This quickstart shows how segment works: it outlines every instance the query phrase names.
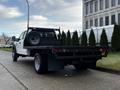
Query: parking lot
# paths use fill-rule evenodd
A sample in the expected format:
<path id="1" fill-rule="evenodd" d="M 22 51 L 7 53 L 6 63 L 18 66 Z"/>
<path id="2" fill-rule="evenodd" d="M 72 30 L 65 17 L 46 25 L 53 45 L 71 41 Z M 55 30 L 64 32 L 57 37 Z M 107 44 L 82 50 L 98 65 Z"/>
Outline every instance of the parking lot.
<path id="1" fill-rule="evenodd" d="M 19 58 L 18 62 L 12 62 L 11 54 L 10 52 L 0 51 L 0 90 L 119 90 L 120 88 L 120 76 L 115 74 L 112 74 L 105 72 L 98 71 L 89 69 L 86 71 L 76 72 L 73 68 L 69 67 L 65 68 L 65 69 L 58 72 L 51 72 L 45 75 L 39 75 L 35 73 L 33 66 L 33 59 L 31 58 Z"/>

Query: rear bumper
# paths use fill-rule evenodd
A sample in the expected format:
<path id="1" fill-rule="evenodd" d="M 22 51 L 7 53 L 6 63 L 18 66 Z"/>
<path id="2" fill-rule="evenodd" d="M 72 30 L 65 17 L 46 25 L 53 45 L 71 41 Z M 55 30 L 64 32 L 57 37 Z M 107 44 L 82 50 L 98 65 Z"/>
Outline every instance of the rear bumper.
<path id="1" fill-rule="evenodd" d="M 67 60 L 74 60 L 78 59 L 78 60 L 91 59 L 101 59 L 101 55 L 87 55 L 85 56 L 56 56 L 55 55 L 56 59 Z"/>
<path id="2" fill-rule="evenodd" d="M 99 55 L 88 55 L 84 56 L 52 56 L 54 57 L 54 61 L 57 61 L 66 65 L 67 64 L 73 64 L 71 65 L 78 64 L 88 64 L 88 65 L 92 63 L 97 61 L 97 60 L 101 59 L 101 56 Z"/>

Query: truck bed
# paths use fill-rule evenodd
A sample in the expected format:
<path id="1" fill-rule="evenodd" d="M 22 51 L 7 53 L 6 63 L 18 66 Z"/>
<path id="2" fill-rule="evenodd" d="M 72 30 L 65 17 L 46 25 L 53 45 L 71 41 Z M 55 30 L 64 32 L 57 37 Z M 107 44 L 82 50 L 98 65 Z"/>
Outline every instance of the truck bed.
<path id="1" fill-rule="evenodd" d="M 80 50 L 85 49 L 96 49 L 105 48 L 107 47 L 95 46 L 85 46 L 87 47 L 83 46 L 24 46 L 25 49 L 46 49 L 59 48 L 72 49 L 82 49 Z"/>
<path id="2" fill-rule="evenodd" d="M 103 53 L 99 50 L 102 49 L 106 49 L 106 47 L 96 46 L 95 47 L 89 46 L 85 47 L 81 46 L 28 46 L 24 47 L 26 49 L 33 50 L 37 49 L 35 50 L 44 50 L 42 51 L 47 50 L 52 50 L 50 51 L 55 53 L 53 53 L 56 58 L 59 59 L 68 59 L 83 58 L 98 58 L 99 59 L 103 57 L 101 53 Z M 106 57 L 105 55 L 104 57 Z"/>

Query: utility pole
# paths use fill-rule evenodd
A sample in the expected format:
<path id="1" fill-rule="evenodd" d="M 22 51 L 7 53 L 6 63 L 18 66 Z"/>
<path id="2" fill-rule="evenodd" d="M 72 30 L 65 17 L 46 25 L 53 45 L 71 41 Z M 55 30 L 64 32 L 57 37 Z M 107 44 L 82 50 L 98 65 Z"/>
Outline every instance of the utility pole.
<path id="1" fill-rule="evenodd" d="M 30 14 L 29 9 L 30 7 L 29 2 L 30 1 L 26 0 L 27 6 L 27 16 L 28 14 L 27 19 L 27 31 L 29 28 L 29 21 L 30 17 L 29 19 L 30 15 L 29 17 Z"/>

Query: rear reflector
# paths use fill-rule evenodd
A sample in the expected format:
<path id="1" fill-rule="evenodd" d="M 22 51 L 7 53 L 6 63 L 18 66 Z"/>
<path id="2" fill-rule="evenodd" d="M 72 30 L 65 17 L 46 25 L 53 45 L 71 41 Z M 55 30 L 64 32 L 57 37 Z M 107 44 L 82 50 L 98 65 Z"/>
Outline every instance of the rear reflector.
<path id="1" fill-rule="evenodd" d="M 52 54 L 53 53 L 63 52 L 63 49 L 55 48 L 53 48 L 52 50 Z"/>
<path id="2" fill-rule="evenodd" d="M 107 56 L 108 52 L 108 50 L 104 48 L 101 48 L 100 51 L 102 56 L 105 57 Z"/>

